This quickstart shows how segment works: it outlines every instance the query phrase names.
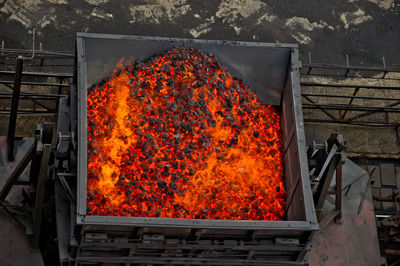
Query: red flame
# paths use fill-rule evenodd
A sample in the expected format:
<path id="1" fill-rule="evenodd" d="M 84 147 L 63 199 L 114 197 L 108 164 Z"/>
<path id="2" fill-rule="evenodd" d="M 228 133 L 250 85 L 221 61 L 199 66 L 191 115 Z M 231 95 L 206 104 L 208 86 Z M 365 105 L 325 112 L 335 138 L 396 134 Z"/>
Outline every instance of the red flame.
<path id="1" fill-rule="evenodd" d="M 212 219 L 279 220 L 284 216 L 285 192 L 283 177 L 280 118 L 274 107 L 260 104 L 251 90 L 239 80 L 235 79 L 209 55 L 197 50 L 186 48 L 176 48 L 146 62 L 127 67 L 104 84 L 89 90 L 87 99 L 88 117 L 88 189 L 87 214 L 94 215 Z"/>

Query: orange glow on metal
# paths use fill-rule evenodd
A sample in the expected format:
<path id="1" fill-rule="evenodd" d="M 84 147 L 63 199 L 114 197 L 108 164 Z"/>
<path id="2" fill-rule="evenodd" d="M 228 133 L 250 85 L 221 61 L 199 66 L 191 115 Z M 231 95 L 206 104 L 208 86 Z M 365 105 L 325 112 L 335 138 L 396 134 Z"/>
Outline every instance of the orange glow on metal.
<path id="1" fill-rule="evenodd" d="M 241 81 L 233 78 L 213 57 L 198 50 L 187 48 L 175 48 L 159 56 L 153 57 L 147 62 L 127 66 L 102 85 L 89 89 L 87 98 L 88 118 L 88 185 L 87 214 L 93 215 L 176 218 L 241 220 L 283 220 L 286 195 L 283 179 L 282 152 L 282 136 L 280 126 L 280 116 L 274 107 L 260 104 L 251 89 Z"/>

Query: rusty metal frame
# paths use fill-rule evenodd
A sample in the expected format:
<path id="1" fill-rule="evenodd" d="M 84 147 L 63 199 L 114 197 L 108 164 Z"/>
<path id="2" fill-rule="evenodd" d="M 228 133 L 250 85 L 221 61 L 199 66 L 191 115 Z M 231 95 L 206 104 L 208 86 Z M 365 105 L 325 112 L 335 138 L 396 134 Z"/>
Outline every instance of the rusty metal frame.
<path id="1" fill-rule="evenodd" d="M 400 112 L 400 100 L 392 97 L 378 97 L 356 96 L 360 89 L 385 90 L 400 91 L 400 87 L 395 85 L 383 85 L 367 84 L 363 85 L 357 84 L 338 84 L 334 82 L 329 82 L 325 83 L 309 81 L 304 81 L 300 83 L 302 87 L 315 87 L 326 88 L 330 91 L 337 89 L 345 89 L 350 91 L 345 95 L 338 95 L 333 93 L 321 94 L 301 93 L 304 99 L 303 106 L 304 109 L 318 109 L 327 115 L 330 119 L 306 119 L 305 122 L 338 123 L 359 125 L 382 126 L 393 126 L 394 124 L 384 121 L 357 121 L 358 119 L 378 113 L 382 113 L 386 114 Z M 383 67 L 373 67 L 342 65 L 328 64 L 320 64 L 312 63 L 310 58 L 309 63 L 303 64 L 302 75 L 308 76 L 309 75 L 316 77 L 328 77 L 332 80 L 350 77 L 353 78 L 365 78 L 377 80 L 381 80 L 400 81 L 400 78 L 387 78 L 392 74 L 396 75 L 400 74 L 400 67 L 387 67 L 383 60 Z M 318 104 L 314 102 L 313 97 L 324 98 L 334 98 L 349 99 L 348 104 Z M 367 101 L 378 100 L 382 101 L 386 104 L 382 106 L 372 106 L 368 104 L 358 105 L 353 104 L 354 99 L 361 99 Z M 350 111 L 361 112 L 350 117 L 345 116 Z M 338 118 L 328 110 L 339 111 L 341 114 Z M 325 74 L 328 72 L 335 72 L 335 74 Z M 311 73 L 313 69 L 315 73 Z"/>
<path id="2" fill-rule="evenodd" d="M 303 123 L 300 91 L 298 51 L 297 45 L 289 44 L 259 43 L 179 39 L 146 37 L 116 35 L 77 33 L 77 69 L 78 77 L 77 81 L 78 103 L 78 144 L 78 161 L 77 214 L 77 223 L 82 225 L 86 224 L 93 225 L 117 225 L 163 227 L 172 227 L 226 229 L 267 230 L 276 230 L 305 232 L 317 230 L 318 226 L 313 203 L 308 171 Z M 199 43 L 203 45 L 214 45 L 216 44 L 230 46 L 263 47 L 282 49 L 287 49 L 290 58 L 287 70 L 287 77 L 290 81 L 292 102 L 292 106 L 294 114 L 293 121 L 296 131 L 297 141 L 295 148 L 299 158 L 300 173 L 297 173 L 301 179 L 300 186 L 305 207 L 305 219 L 298 221 L 261 221 L 227 220 L 211 220 L 189 219 L 132 217 L 93 216 L 86 214 L 87 186 L 86 174 L 87 170 L 87 132 L 86 128 L 87 118 L 87 109 L 86 105 L 87 97 L 87 62 L 85 56 L 85 40 L 89 38 L 121 40 L 136 40 L 185 43 L 189 46 L 193 43 Z"/>

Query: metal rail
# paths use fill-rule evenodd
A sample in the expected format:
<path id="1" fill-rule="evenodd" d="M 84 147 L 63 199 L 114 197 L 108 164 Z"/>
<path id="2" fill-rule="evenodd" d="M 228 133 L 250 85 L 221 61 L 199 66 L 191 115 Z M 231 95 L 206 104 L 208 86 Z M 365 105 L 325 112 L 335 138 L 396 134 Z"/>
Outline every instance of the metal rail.
<path id="1" fill-rule="evenodd" d="M 363 126 L 367 127 L 371 127 L 388 128 L 399 127 L 399 125 L 398 123 L 394 123 L 386 122 L 387 123 L 381 122 L 367 122 L 347 121 L 339 121 L 341 120 L 334 121 L 330 119 L 316 119 L 308 118 L 303 120 L 306 122 L 313 123 L 318 123 L 327 124 L 331 123 L 348 125 Z"/>
<path id="2" fill-rule="evenodd" d="M 348 70 L 371 71 L 374 72 L 399 72 L 400 74 L 400 67 L 377 67 L 357 66 L 344 65 L 334 64 L 314 63 L 304 63 L 303 68 L 325 69 Z"/>
<path id="3" fill-rule="evenodd" d="M 394 113 L 398 113 L 400 112 L 400 108 L 390 107 L 373 107 L 357 105 L 345 104 L 313 104 L 303 103 L 303 108 L 308 109 L 317 109 L 332 110 L 336 110 L 357 111 L 366 111 L 374 113 L 381 112 L 389 113 L 393 112 Z M 395 104 L 397 105 L 400 104 L 400 102 Z"/>
<path id="4" fill-rule="evenodd" d="M 386 67 L 386 63 L 384 58 L 382 58 L 382 67 L 352 66 L 349 63 L 349 56 L 346 54 L 346 65 L 329 64 L 311 63 L 311 54 L 309 54 L 309 63 L 304 63 L 301 73 L 303 77 L 324 78 L 329 77 L 330 79 L 325 82 L 318 82 L 307 80 L 301 81 L 303 104 L 303 110 L 318 110 L 327 115 L 330 119 L 311 117 L 304 116 L 304 122 L 335 123 L 370 126 L 392 126 L 397 127 L 400 123 L 395 123 L 396 119 L 390 119 L 388 117 L 399 113 L 400 109 L 396 106 L 400 105 L 400 97 L 388 97 L 366 96 L 356 95 L 360 93 L 360 89 L 366 89 L 372 91 L 379 91 L 392 92 L 392 94 L 398 94 L 400 87 L 400 67 Z M 306 92 L 306 88 L 319 88 L 326 89 L 327 94 Z M 365 83 L 365 79 L 372 80 L 387 80 L 386 84 L 377 85 L 372 83 Z M 368 116 L 377 113 L 384 114 L 384 118 L 380 119 L 374 117 L 374 119 L 368 119 Z M 339 82 L 351 77 L 352 83 L 342 84 Z M 363 100 L 362 104 L 353 104 L 354 100 Z M 329 99 L 336 99 L 344 103 L 337 104 Z M 362 83 L 357 83 L 357 79 L 364 79 Z M 326 99 L 323 104 L 318 101 L 320 99 Z M 352 117 L 345 116 L 352 112 Z M 375 103 L 380 100 L 380 104 Z"/>
<path id="5" fill-rule="evenodd" d="M 400 87 L 396 86 L 388 86 L 370 85 L 350 84 L 332 84 L 326 83 L 310 82 L 304 81 L 306 82 L 301 82 L 301 85 L 305 87 L 318 87 L 337 88 L 356 88 L 373 89 L 400 90 Z"/>
<path id="6" fill-rule="evenodd" d="M 35 54 L 35 56 L 48 55 L 53 55 L 67 57 L 73 58 L 74 57 L 74 53 L 70 51 L 56 51 L 38 50 L 34 50 Z M 32 53 L 32 50 L 30 49 L 16 49 L 4 48 L 0 48 L 0 53 L 5 53 L 28 54 Z"/>
<path id="7" fill-rule="evenodd" d="M 55 83 L 35 82 L 21 82 L 21 85 L 25 85 L 42 86 L 60 87 L 68 87 L 71 85 L 69 84 Z M 12 84 L 15 82 L 11 81 L 6 81 L 0 80 L 0 83 L 3 84 Z"/>
<path id="8" fill-rule="evenodd" d="M 18 110 L 17 114 L 27 115 L 32 116 L 57 116 L 58 114 L 58 112 L 52 111 L 44 111 L 40 110 L 34 111 L 30 111 Z M 3 115 L 9 116 L 10 114 L 10 110 L 0 110 L 0 114 Z"/>
<path id="9" fill-rule="evenodd" d="M 369 75 L 375 74 L 374 76 L 370 76 L 369 78 L 376 79 L 400 80 L 400 76 L 399 78 L 387 77 L 391 74 L 396 73 L 400 73 L 400 67 L 387 67 L 386 62 L 384 57 L 382 57 L 382 67 L 355 66 L 350 65 L 349 55 L 346 55 L 346 65 L 333 64 L 317 63 L 312 63 L 311 56 L 311 52 L 308 55 L 308 63 L 304 63 L 301 73 L 303 75 L 315 75 L 327 77 L 359 77 L 369 73 Z M 335 74 L 326 74 L 333 71 L 336 71 Z M 314 70 L 314 73 L 311 72 Z M 363 74 L 359 72 L 363 72 Z M 353 72 L 353 74 L 350 73 Z"/>
<path id="10" fill-rule="evenodd" d="M 23 58 L 19 56 L 17 59 L 16 65 L 15 76 L 13 84 L 13 90 L 11 106 L 9 123 L 8 130 L 7 140 L 8 148 L 8 158 L 9 162 L 14 160 L 14 143 L 16 124 L 18 108 L 19 101 L 20 95 L 20 91 L 22 76 L 23 62 Z"/>
<path id="11" fill-rule="evenodd" d="M 340 95 L 322 94 L 316 94 L 302 93 L 301 96 L 306 97 L 318 97 L 337 98 L 347 98 L 354 99 L 373 100 L 392 101 L 400 101 L 400 98 L 396 98 L 378 97 L 361 96 L 345 95 Z"/>
<path id="12" fill-rule="evenodd" d="M 34 49 L 34 45 L 31 49 L 16 49 L 4 48 L 4 42 L 0 48 L 0 60 L 1 70 L 0 74 L 6 74 L 6 72 L 14 69 L 14 63 L 15 59 L 18 55 L 22 55 L 25 60 L 24 65 L 25 71 L 30 72 L 38 72 L 41 74 L 35 74 L 32 76 L 43 76 L 42 72 L 48 77 L 55 75 L 49 75 L 45 72 L 56 72 L 55 76 L 67 78 L 71 77 L 71 73 L 73 72 L 74 62 L 74 52 L 70 51 L 51 51 L 43 50 L 42 44 L 41 42 L 38 49 Z M 26 75 L 24 73 L 24 77 L 31 74 Z M 66 72 L 68 76 L 65 75 Z"/>
<path id="13" fill-rule="evenodd" d="M 65 97 L 70 85 L 68 81 L 73 77 L 72 71 L 73 61 L 73 53 L 52 52 L 40 50 L 34 50 L 35 56 L 34 58 L 27 56 L 34 53 L 32 50 L 15 49 L 8 49 L 2 48 L 0 51 L 0 62 L 3 63 L 3 67 L 0 71 L 0 86 L 11 91 L 11 92 L 0 91 L 0 100 L 7 101 L 11 99 L 15 81 L 10 80 L 15 74 L 15 59 L 16 55 L 24 55 L 24 69 L 21 76 L 21 92 L 19 96 L 21 100 L 33 102 L 32 106 L 21 104 L 16 114 L 21 114 L 31 116 L 53 116 L 58 114 L 57 108 L 59 99 Z M 10 109 L 3 105 L 3 109 L 0 111 L 0 115 L 10 115 Z M 48 70 L 56 72 L 43 71 L 54 63 L 58 67 Z M 60 72 L 58 66 L 67 65 L 67 71 Z M 41 88 L 49 88 L 48 93 L 43 93 Z"/>
<path id="14" fill-rule="evenodd" d="M 33 72 L 23 72 L 22 74 L 25 76 L 35 76 L 40 77 L 38 76 L 49 77 L 57 77 L 72 78 L 73 75 L 70 73 L 51 73 Z M 15 73 L 15 71 L 0 71 L 0 74 L 7 74 L 14 75 Z"/>
<path id="15" fill-rule="evenodd" d="M 20 93 L 20 96 L 23 97 L 31 97 L 47 99 L 49 98 L 51 99 L 55 98 L 54 99 L 62 97 L 66 97 L 66 95 L 62 94 L 53 94 L 35 93 Z M 0 92 L 0 96 L 5 96 L 3 97 L 8 98 L 13 95 L 11 94 L 13 93 L 4 93 Z"/>

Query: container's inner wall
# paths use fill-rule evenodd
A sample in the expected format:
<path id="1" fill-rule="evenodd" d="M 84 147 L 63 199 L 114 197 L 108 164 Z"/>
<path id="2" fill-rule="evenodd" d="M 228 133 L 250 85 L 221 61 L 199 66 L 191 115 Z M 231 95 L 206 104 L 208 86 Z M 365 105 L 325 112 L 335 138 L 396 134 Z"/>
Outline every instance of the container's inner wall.
<path id="1" fill-rule="evenodd" d="M 204 41 L 195 41 L 179 39 L 156 38 L 152 39 L 148 38 L 133 37 L 130 39 L 117 39 L 85 38 L 85 55 L 87 63 L 87 86 L 90 87 L 110 76 L 115 68 L 122 58 L 131 62 L 135 60 L 143 61 L 150 57 L 175 47 L 179 46 L 183 46 L 200 49 L 215 56 L 220 64 L 226 67 L 229 72 L 235 77 L 241 79 L 251 87 L 257 94 L 261 103 L 275 105 L 280 105 L 282 91 L 286 82 L 286 76 L 290 53 L 290 48 L 267 47 L 255 44 L 230 42 Z"/>
<path id="2" fill-rule="evenodd" d="M 298 221 L 305 220 L 305 209 L 303 197 L 301 172 L 298 149 L 298 143 L 294 111 L 293 92 L 291 77 L 289 72 L 287 76 L 288 80 L 282 94 L 282 104 L 281 125 L 283 133 L 283 158 L 285 182 L 287 194 L 286 206 L 287 220 L 290 221 Z"/>

